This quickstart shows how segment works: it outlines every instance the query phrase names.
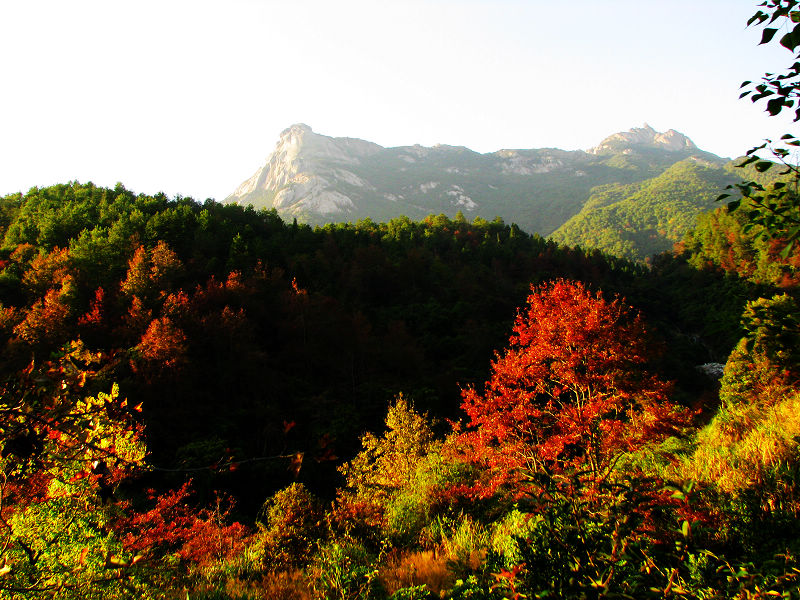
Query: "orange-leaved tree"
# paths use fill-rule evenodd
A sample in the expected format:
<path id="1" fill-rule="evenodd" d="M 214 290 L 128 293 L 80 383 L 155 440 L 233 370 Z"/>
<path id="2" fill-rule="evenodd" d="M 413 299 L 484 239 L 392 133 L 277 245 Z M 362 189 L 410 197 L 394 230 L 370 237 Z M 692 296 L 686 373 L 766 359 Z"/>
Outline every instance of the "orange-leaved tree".
<path id="1" fill-rule="evenodd" d="M 619 299 L 610 300 L 576 282 L 558 280 L 532 289 L 527 306 L 518 314 L 508 348 L 494 359 L 491 376 L 482 392 L 470 386 L 462 391 L 463 407 L 470 419 L 462 438 L 474 461 L 485 467 L 487 476 L 479 488 L 489 494 L 506 485 L 515 493 L 529 492 L 540 474 L 580 481 L 591 488 L 607 480 L 622 456 L 677 431 L 686 414 L 667 401 L 670 385 L 647 371 L 647 332 L 642 319 Z"/>

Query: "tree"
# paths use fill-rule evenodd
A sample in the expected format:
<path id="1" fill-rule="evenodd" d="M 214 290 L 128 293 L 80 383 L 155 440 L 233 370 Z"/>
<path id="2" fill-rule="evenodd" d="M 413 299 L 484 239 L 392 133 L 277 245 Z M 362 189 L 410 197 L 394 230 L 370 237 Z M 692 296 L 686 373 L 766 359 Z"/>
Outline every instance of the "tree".
<path id="1" fill-rule="evenodd" d="M 777 164 L 772 161 L 763 159 L 758 153 L 767 148 L 774 158 L 784 165 L 787 179 L 766 187 L 755 181 L 749 181 L 727 187 L 738 189 L 742 197 L 728 203 L 729 210 L 737 210 L 741 206 L 747 210 L 750 228 L 756 227 L 760 236 L 780 240 L 784 246 L 782 254 L 785 258 L 790 254 L 793 246 L 800 237 L 800 196 L 797 191 L 800 180 L 800 168 L 789 163 L 790 150 L 800 146 L 800 139 L 787 132 L 775 146 L 770 139 L 748 151 L 746 159 L 738 166 L 743 167 L 752 164 L 758 172 L 765 172 Z M 766 101 L 766 111 L 772 116 L 778 115 L 785 109 L 795 110 L 795 122 L 800 121 L 800 13 L 798 0 L 765 0 L 759 5 L 765 10 L 759 10 L 748 20 L 747 25 L 763 26 L 761 44 L 771 43 L 780 31 L 785 32 L 779 38 L 779 43 L 793 54 L 793 64 L 782 73 L 766 73 L 759 82 L 746 81 L 741 84 L 742 91 L 740 98 L 749 97 L 753 103 Z M 718 199 L 726 198 L 730 194 L 723 194 Z"/>
<path id="2" fill-rule="evenodd" d="M 283 567 L 299 566 L 307 562 L 314 549 L 315 544 L 322 538 L 324 533 L 322 504 L 303 484 L 295 482 L 283 489 L 278 491 L 265 502 L 260 511 L 257 537 L 263 560 L 272 569 Z"/>
<path id="3" fill-rule="evenodd" d="M 369 432 L 362 436 L 361 441 L 363 449 L 351 462 L 344 465 L 339 469 L 346 477 L 348 487 L 356 491 L 357 496 L 385 505 L 388 497 L 411 481 L 418 465 L 425 457 L 437 445 L 427 413 L 420 414 L 402 394 L 398 394 L 393 403 L 389 406 L 385 422 L 387 430 L 380 438 Z"/>
<path id="4" fill-rule="evenodd" d="M 641 318 L 618 299 L 608 300 L 577 282 L 558 280 L 533 289 L 526 308 L 519 312 L 508 347 L 492 364 L 492 373 L 482 393 L 471 386 L 463 390 L 463 407 L 470 419 L 463 437 L 474 461 L 488 468 L 488 478 L 482 482 L 482 491 L 490 493 L 505 485 L 517 494 L 529 492 L 534 481 L 541 473 L 568 479 L 575 477 L 593 487 L 609 478 L 621 456 L 675 433 L 684 421 L 685 413 L 665 400 L 671 386 L 647 371 L 647 331 Z"/>
<path id="5" fill-rule="evenodd" d="M 135 476 L 147 470 L 142 429 L 134 417 L 139 407 L 130 407 L 114 384 L 109 392 L 89 395 L 105 357 L 76 342 L 66 346 L 55 360 L 38 364 L 0 382 L 0 598 L 27 599 L 57 598 L 66 600 L 175 597 L 175 591 L 190 581 L 193 568 L 203 568 L 233 552 L 243 533 L 242 525 L 223 525 L 224 512 L 201 511 L 188 505 L 188 485 L 162 494 L 152 492 L 135 502 L 120 497 L 135 490 Z"/>
<path id="6" fill-rule="evenodd" d="M 120 284 L 121 293 L 128 297 L 137 296 L 147 302 L 151 302 L 162 293 L 170 291 L 172 280 L 181 273 L 183 266 L 180 260 L 164 241 L 160 241 L 149 251 L 142 246 L 137 247 L 133 255 L 128 262 L 128 269 L 125 280 Z"/>
<path id="7" fill-rule="evenodd" d="M 27 312 L 25 317 L 14 329 L 14 333 L 22 340 L 32 345 L 54 343 L 63 341 L 70 325 L 68 318 L 71 312 L 70 303 L 71 298 L 74 294 L 74 285 L 71 278 L 67 277 L 58 290 L 54 287 L 47 291 L 43 298 L 36 301 Z"/>
<path id="8" fill-rule="evenodd" d="M 182 330 L 174 324 L 169 317 L 162 317 L 153 320 L 135 348 L 133 364 L 136 371 L 143 365 L 147 374 L 161 374 L 177 370 L 186 362 L 186 336 Z"/>

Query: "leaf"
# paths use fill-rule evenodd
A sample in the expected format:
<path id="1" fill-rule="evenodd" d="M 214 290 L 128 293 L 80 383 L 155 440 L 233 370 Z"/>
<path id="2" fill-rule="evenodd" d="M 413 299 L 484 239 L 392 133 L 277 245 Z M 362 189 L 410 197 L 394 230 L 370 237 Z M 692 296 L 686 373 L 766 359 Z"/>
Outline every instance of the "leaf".
<path id="1" fill-rule="evenodd" d="M 771 168 L 775 163 L 768 161 L 760 161 L 755 164 L 755 169 L 759 172 L 765 172 Z"/>
<path id="2" fill-rule="evenodd" d="M 778 19 L 782 17 L 787 17 L 789 8 L 784 6 L 776 6 L 776 7 L 769 21 L 770 24 L 774 23 Z M 791 0 L 789 1 L 795 1 Z"/>
<path id="3" fill-rule="evenodd" d="M 798 44 L 797 37 L 795 34 L 795 30 L 784 35 L 780 40 L 780 45 L 792 51 L 793 51 Z"/>
<path id="4" fill-rule="evenodd" d="M 765 28 L 762 33 L 762 38 L 758 45 L 769 43 L 774 37 L 778 30 L 777 28 Z"/>
<path id="5" fill-rule="evenodd" d="M 767 110 L 771 116 L 775 116 L 780 113 L 785 103 L 785 99 L 781 97 L 777 97 L 772 99 L 768 101 L 767 106 Z"/>
<path id="6" fill-rule="evenodd" d="M 751 101 L 754 103 L 762 99 L 767 97 L 772 96 L 776 93 L 775 92 L 768 90 L 763 90 L 758 94 L 751 97 Z"/>
<path id="7" fill-rule="evenodd" d="M 747 22 L 747 26 L 752 25 L 755 21 L 759 21 L 759 24 L 769 17 L 763 12 L 759 10 L 754 15 L 749 18 Z"/>

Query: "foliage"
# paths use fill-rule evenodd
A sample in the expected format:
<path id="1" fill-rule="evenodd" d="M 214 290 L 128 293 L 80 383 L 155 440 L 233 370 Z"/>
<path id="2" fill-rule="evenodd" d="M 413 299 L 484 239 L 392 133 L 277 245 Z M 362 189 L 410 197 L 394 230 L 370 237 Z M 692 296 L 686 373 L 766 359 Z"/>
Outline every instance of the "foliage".
<path id="1" fill-rule="evenodd" d="M 787 294 L 781 294 L 768 299 L 762 298 L 748 303 L 742 317 L 742 323 L 749 352 L 755 355 L 761 355 L 778 370 L 783 370 L 785 375 L 797 379 L 800 375 L 797 369 L 800 368 L 800 308 L 795 300 Z"/>
<path id="2" fill-rule="evenodd" d="M 464 579 L 457 580 L 450 593 L 447 598 L 454 600 L 499 600 L 507 597 L 505 593 L 498 588 L 482 580 L 475 575 L 471 575 Z"/>
<path id="3" fill-rule="evenodd" d="M 794 499 L 799 471 L 797 438 L 800 434 L 800 423 L 797 418 L 800 393 L 798 389 L 800 358 L 797 353 L 800 342 L 800 329 L 797 322 L 798 310 L 795 301 L 784 293 L 769 300 L 761 299 L 748 303 L 743 316 L 743 328 L 747 334 L 730 356 L 723 376 L 720 394 L 722 404 L 711 422 L 697 434 L 697 450 L 687 466 L 687 475 L 706 482 L 727 493 L 737 495 L 750 491 L 760 497 L 759 503 L 767 510 L 796 514 L 800 507 Z"/>
<path id="4" fill-rule="evenodd" d="M 381 593 L 377 567 L 375 559 L 363 546 L 352 540 L 345 539 L 332 541 L 319 547 L 310 570 L 313 575 L 313 584 L 317 597 L 327 600 L 368 600 L 380 597 Z"/>
<path id="5" fill-rule="evenodd" d="M 453 519 L 461 521 L 464 517 L 465 504 L 454 490 L 470 483 L 474 480 L 473 469 L 456 456 L 456 449 L 452 447 L 455 442 L 454 438 L 448 438 L 443 447 L 431 450 L 425 458 L 417 464 L 417 468 L 411 479 L 393 495 L 386 507 L 386 534 L 396 542 L 405 543 L 411 542 L 424 544 L 428 546 L 442 542 L 449 532 L 443 523 L 450 523 Z"/>
<path id="6" fill-rule="evenodd" d="M 389 597 L 389 600 L 431 600 L 437 597 L 424 584 L 421 585 L 399 589 Z"/>
<path id="7" fill-rule="evenodd" d="M 349 487 L 355 490 L 357 496 L 385 506 L 391 493 L 410 484 L 420 462 L 437 446 L 427 414 L 420 414 L 415 411 L 413 405 L 400 393 L 388 408 L 385 423 L 387 429 L 382 438 L 377 438 L 373 433 L 367 433 L 361 437 L 362 451 L 350 462 L 339 468 L 345 476 Z"/>
<path id="8" fill-rule="evenodd" d="M 532 290 L 526 309 L 519 313 L 507 350 L 492 363 L 492 375 L 482 394 L 471 388 L 465 388 L 463 407 L 470 419 L 464 441 L 475 461 L 489 468 L 485 491 L 492 492 L 502 485 L 517 494 L 535 490 L 537 474 L 550 473 L 597 483 L 608 479 L 621 456 L 675 432 L 684 419 L 680 411 L 665 400 L 669 386 L 645 370 L 647 359 L 646 331 L 640 317 L 634 314 L 618 299 L 609 301 L 578 283 L 561 280 Z"/>
<path id="9" fill-rule="evenodd" d="M 676 163 L 655 178 L 637 184 L 602 186 L 594 189 L 584 208 L 555 231 L 552 237 L 558 242 L 600 249 L 605 252 L 632 260 L 649 261 L 652 255 L 669 249 L 686 234 L 694 224 L 698 214 L 711 208 L 720 188 L 738 179 L 725 170 L 722 163 L 698 157 L 693 157 Z"/>
<path id="10" fill-rule="evenodd" d="M 277 492 L 261 508 L 258 537 L 258 545 L 267 569 L 274 570 L 307 564 L 316 544 L 324 535 L 323 513 L 321 502 L 309 492 L 302 484 L 295 483 Z"/>
<path id="11" fill-rule="evenodd" d="M 189 581 L 193 569 L 202 569 L 234 551 L 243 527 L 221 523 L 224 516 L 194 510 L 187 505 L 188 485 L 162 495 L 151 492 L 152 509 L 121 497 L 121 485 L 129 485 L 133 476 L 144 468 L 145 451 L 140 428 L 131 416 L 135 413 L 120 396 L 116 384 L 109 393 L 89 394 L 101 357 L 77 343 L 67 347 L 56 360 L 28 368 L 17 377 L 3 382 L 0 410 L 2 484 L 2 575 L 0 579 L 0 596 L 18 598 L 106 598 L 138 596 L 165 597 L 169 586 Z"/>
<path id="12" fill-rule="evenodd" d="M 723 207 L 699 217 L 695 228 L 686 235 L 680 244 L 676 245 L 676 250 L 684 255 L 695 268 L 702 269 L 710 265 L 758 284 L 769 285 L 785 289 L 795 287 L 800 283 L 800 250 L 795 250 L 785 258 L 780 256 L 780 244 L 757 234 L 758 227 L 745 232 L 747 221 L 744 209 L 731 212 Z"/>
<path id="13" fill-rule="evenodd" d="M 755 181 L 749 181 L 728 187 L 736 189 L 747 202 L 743 205 L 740 198 L 728 203 L 729 210 L 737 210 L 742 206 L 747 206 L 747 230 L 755 228 L 759 236 L 776 240 L 782 247 L 781 255 L 785 258 L 790 254 L 795 243 L 800 236 L 800 198 L 797 187 L 800 180 L 800 169 L 789 163 L 792 149 L 800 146 L 800 141 L 793 135 L 787 132 L 775 146 L 771 139 L 749 150 L 746 158 L 740 166 L 752 165 L 761 173 L 776 166 L 775 162 L 763 159 L 758 153 L 766 148 L 785 168 L 784 173 L 790 176 L 788 182 L 782 181 L 766 187 Z M 749 97 L 753 103 L 766 101 L 766 111 L 772 116 L 778 115 L 785 109 L 794 109 L 795 115 L 794 121 L 800 120 L 800 61 L 800 12 L 797 0 L 765 0 L 759 5 L 766 10 L 758 10 L 748 21 L 748 25 L 763 26 L 761 44 L 769 44 L 781 29 L 787 30 L 778 40 L 780 45 L 792 53 L 794 63 L 782 73 L 766 73 L 757 84 L 747 80 L 741 84 L 742 91 L 740 98 Z M 723 194 L 718 199 L 722 199 L 730 195 Z"/>
<path id="14" fill-rule="evenodd" d="M 675 462 L 684 445 L 661 443 L 684 426 L 686 414 L 672 407 L 660 368 L 694 385 L 692 366 L 707 347 L 727 356 L 745 301 L 764 289 L 671 256 L 658 258 L 651 269 L 598 254 L 567 249 L 502 223 L 433 216 L 419 223 L 404 219 L 311 228 L 283 222 L 272 213 L 72 183 L 2 200 L 4 241 L 0 254 L 0 339 L 4 354 L 3 510 L 21 544 L 7 546 L 0 591 L 34 568 L 25 547 L 34 548 L 35 567 L 57 597 L 181 596 L 307 598 L 311 592 L 332 596 L 496 598 L 558 589 L 600 594 L 590 583 L 609 580 L 606 590 L 638 595 L 644 588 L 733 591 L 711 572 L 729 573 L 742 590 L 789 580 L 794 562 L 767 564 L 765 547 L 737 547 L 731 539 L 751 540 L 754 527 L 779 534 L 789 512 L 794 474 L 777 466 L 793 461 L 792 423 L 795 363 L 793 272 L 788 262 L 775 272 L 766 251 L 760 281 L 780 284 L 788 295 L 752 303 L 744 327 L 751 339 L 732 359 L 722 388 L 730 420 L 765 423 L 747 451 L 769 442 L 777 450 L 763 463 L 735 446 L 749 434 L 716 435 L 741 464 L 759 464 L 766 492 L 757 498 L 746 484 L 735 498 L 704 476 L 692 507 L 662 492 L 664 482 L 644 476 L 672 474 L 670 468 L 648 469 L 647 456 Z M 255 517 L 262 498 L 269 496 L 252 537 L 230 520 L 230 506 L 214 499 L 220 488 L 236 492 L 241 518 Z M 531 282 L 535 285 L 506 351 L 497 355 L 483 393 L 474 384 L 485 379 L 491 348 L 498 347 Z M 446 427 L 430 415 L 455 417 L 456 380 L 463 382 L 469 425 L 441 440 Z M 678 388 L 682 402 L 713 407 L 713 383 Z M 672 352 L 660 358 L 639 309 L 669 337 Z M 103 352 L 70 351 L 51 362 L 51 353 L 77 335 Z M 697 523 L 709 514 L 720 524 L 716 538 Z M 406 389 L 416 406 L 400 394 L 385 413 L 385 397 Z M 95 446 L 55 447 L 93 435 Z M 340 456 L 347 487 L 334 492 Z M 42 538 L 58 552 L 36 557 Z M 182 485 L 187 472 L 195 475 L 197 493 Z M 356 435 L 379 426 L 385 414 L 383 433 Z M 611 297 L 625 293 L 637 310 Z M 557 568 L 574 568 L 573 584 Z M 752 579 L 737 579 L 741 564 Z M 115 395 L 114 380 L 130 399 Z M 47 428 L 68 432 L 50 439 Z M 338 498 L 327 511 L 321 499 Z M 145 464 L 143 429 L 150 454 Z M 555 546 L 548 536 L 571 541 Z M 70 460 L 46 458 L 59 451 Z"/>
<path id="15" fill-rule="evenodd" d="M 99 597 L 126 589 L 128 582 L 122 566 L 131 566 L 134 556 L 129 556 L 127 564 L 110 562 L 112 558 L 126 553 L 119 539 L 102 534 L 112 516 L 104 505 L 128 469 L 143 460 L 144 452 L 137 429 L 124 419 L 128 413 L 116 387 L 109 393 L 99 393 L 94 397 L 85 395 L 85 386 L 98 357 L 78 345 L 65 351 L 58 361 L 26 369 L 20 378 L 3 382 L 0 414 L 2 433 L 2 507 L 4 576 L 0 579 L 0 593 L 18 597 Z"/>
<path id="16" fill-rule="evenodd" d="M 645 559 L 641 551 L 647 547 L 646 538 L 636 532 L 641 516 L 628 498 L 610 503 L 601 508 L 590 506 L 586 500 L 555 494 L 536 513 L 530 515 L 526 535 L 515 539 L 521 561 L 513 560 L 513 556 L 496 557 L 497 587 L 513 593 L 525 593 L 537 597 L 578 598 L 619 594 L 634 596 L 644 588 L 640 564 Z"/>
<path id="17" fill-rule="evenodd" d="M 197 472 L 198 489 L 210 501 L 212 487 L 219 485 L 243 498 L 242 510 L 255 513 L 262 498 L 293 481 L 294 473 L 279 456 L 300 456 L 308 481 L 318 482 L 330 493 L 336 485 L 335 455 L 349 459 L 359 451 L 358 433 L 380 427 L 386 397 L 402 389 L 414 397 L 420 411 L 453 418 L 457 412 L 458 382 L 482 381 L 492 349 L 500 344 L 510 321 L 530 282 L 565 274 L 615 291 L 630 290 L 646 272 L 641 267 L 601 255 L 562 247 L 497 220 L 468 222 L 439 215 L 417 222 L 401 217 L 384 224 L 370 221 L 317 228 L 283 223 L 274 212 L 133 193 L 120 185 L 111 189 L 73 182 L 0 199 L 0 205 L 9 207 L 0 256 L 0 342 L 8 359 L 1 371 L 10 376 L 32 359 L 41 360 L 77 336 L 104 353 L 103 377 L 120 383 L 134 405 L 142 404 L 152 462 L 166 469 L 184 468 L 178 450 L 200 439 L 219 438 L 229 460 L 236 459 L 238 470 Z M 661 295 L 650 292 L 641 296 L 644 304 Z M 222 397 L 226 410 L 217 410 Z"/>
<path id="18" fill-rule="evenodd" d="M 503 562 L 506 567 L 515 565 L 524 562 L 520 552 L 520 542 L 529 538 L 535 524 L 535 515 L 521 511 L 516 506 L 503 515 L 501 519 L 493 525 L 491 539 L 491 549 Z"/>

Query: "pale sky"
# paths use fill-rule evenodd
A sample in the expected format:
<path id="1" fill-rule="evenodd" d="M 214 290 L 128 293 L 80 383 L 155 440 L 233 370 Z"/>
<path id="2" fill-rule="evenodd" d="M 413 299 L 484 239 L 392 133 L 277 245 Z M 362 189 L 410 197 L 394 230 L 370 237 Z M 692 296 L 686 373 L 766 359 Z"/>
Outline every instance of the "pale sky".
<path id="1" fill-rule="evenodd" d="M 386 146 L 452 144 L 487 153 L 505 148 L 587 149 L 612 133 L 648 123 L 657 130 L 675 129 L 692 138 L 699 147 L 722 156 L 736 157 L 766 138 L 800 130 L 789 118 L 768 118 L 761 107 L 738 99 L 739 83 L 791 65 L 792 54 L 776 45 L 757 47 L 761 32 L 744 28 L 760 0 L 495 0 L 98 0 L 1 0 L 0 5 L 0 195 L 72 180 L 112 187 L 118 180 L 135 192 L 223 199 L 265 162 L 284 128 L 303 121 L 320 134 L 361 138 Z"/>

